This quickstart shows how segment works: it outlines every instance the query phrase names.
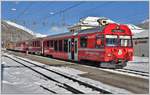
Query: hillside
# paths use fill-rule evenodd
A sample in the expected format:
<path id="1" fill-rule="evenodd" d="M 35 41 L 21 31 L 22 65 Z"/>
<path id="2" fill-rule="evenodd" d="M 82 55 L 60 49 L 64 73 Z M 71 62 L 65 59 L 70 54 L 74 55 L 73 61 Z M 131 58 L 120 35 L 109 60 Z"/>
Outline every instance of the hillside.
<path id="1" fill-rule="evenodd" d="M 146 20 L 137 25 L 138 26 L 144 29 L 149 29 L 149 19 Z"/>
<path id="2" fill-rule="evenodd" d="M 1 23 L 1 29 L 2 33 L 1 31 L 1 37 L 2 47 L 5 47 L 9 45 L 7 44 L 13 43 L 19 41 L 21 41 L 31 39 L 35 37 L 31 34 L 25 31 L 14 26 L 8 24 L 7 22 L 3 21 Z"/>
<path id="3" fill-rule="evenodd" d="M 9 43 L 13 43 L 19 41 L 27 40 L 37 37 L 43 37 L 47 35 L 43 35 L 39 33 L 35 33 L 32 31 L 23 26 L 17 24 L 10 21 L 2 20 L 1 25 L 1 31 L 2 29 L 1 36 L 2 46 L 5 46 Z"/>
<path id="4" fill-rule="evenodd" d="M 3 21 L 1 23 L 1 27 L 2 31 L 1 35 L 2 39 L 1 37 L 2 42 L 8 41 L 13 42 L 15 42 L 25 40 L 32 39 L 34 36 L 31 34 L 23 30 L 8 24 L 7 22 Z"/>

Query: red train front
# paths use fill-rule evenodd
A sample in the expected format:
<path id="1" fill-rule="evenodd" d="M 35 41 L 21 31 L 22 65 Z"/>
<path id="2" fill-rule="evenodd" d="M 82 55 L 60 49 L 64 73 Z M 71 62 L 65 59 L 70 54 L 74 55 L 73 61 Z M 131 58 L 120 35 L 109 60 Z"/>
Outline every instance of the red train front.
<path id="1" fill-rule="evenodd" d="M 105 51 L 104 55 L 105 57 L 103 61 L 105 62 L 101 62 L 101 66 L 103 67 L 107 66 L 105 67 L 121 67 L 121 68 L 127 65 L 126 63 L 130 60 L 132 60 L 133 54 L 132 36 L 132 34 L 130 30 L 127 26 L 123 25 L 114 24 L 111 24 L 107 25 L 103 31 L 105 36 L 104 35 L 104 40 L 103 40 L 105 48 L 104 47 Z M 104 63 L 107 62 L 109 63 Z"/>
<path id="2" fill-rule="evenodd" d="M 92 29 L 91 31 L 87 33 L 84 31 L 80 32 L 78 35 L 79 42 L 78 53 L 78 60 L 87 60 L 99 62 L 101 67 L 114 68 L 121 68 L 126 66 L 128 61 L 131 60 L 132 60 L 133 54 L 132 38 L 132 34 L 129 28 L 125 25 L 121 25 L 113 23 L 112 23 L 105 25 L 105 26 L 98 29 L 98 27 L 95 32 L 96 33 L 92 33 Z"/>

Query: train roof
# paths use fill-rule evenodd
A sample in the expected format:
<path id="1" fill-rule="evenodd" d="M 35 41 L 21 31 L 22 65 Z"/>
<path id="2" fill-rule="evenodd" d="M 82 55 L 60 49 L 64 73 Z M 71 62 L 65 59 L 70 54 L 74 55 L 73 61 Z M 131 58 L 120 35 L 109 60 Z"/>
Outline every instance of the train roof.
<path id="1" fill-rule="evenodd" d="M 103 29 L 100 27 L 96 27 L 94 28 L 86 29 L 77 31 L 74 33 L 82 34 L 86 33 L 90 33 L 101 32 L 99 31 Z M 65 33 L 64 33 L 52 35 L 51 35 L 43 38 L 51 38 L 58 37 L 67 36 L 71 36 L 75 34 L 72 32 L 67 32 Z"/>
<path id="2" fill-rule="evenodd" d="M 90 33 L 102 32 L 103 29 L 108 26 L 108 27 L 112 27 L 112 25 L 116 25 L 114 26 L 118 25 L 116 23 L 113 23 L 109 24 L 105 26 L 97 26 L 92 28 L 81 30 L 74 32 L 67 32 L 59 34 L 51 35 L 43 38 L 47 38 L 45 39 L 50 38 L 63 37 L 67 36 L 65 37 L 71 36 L 83 34 Z M 125 26 L 127 25 L 122 25 Z"/>

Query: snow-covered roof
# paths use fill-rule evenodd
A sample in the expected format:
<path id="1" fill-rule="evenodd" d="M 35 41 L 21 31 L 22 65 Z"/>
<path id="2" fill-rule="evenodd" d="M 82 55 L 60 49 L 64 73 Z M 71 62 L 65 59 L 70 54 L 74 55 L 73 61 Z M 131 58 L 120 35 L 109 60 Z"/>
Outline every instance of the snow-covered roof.
<path id="1" fill-rule="evenodd" d="M 106 19 L 107 22 L 112 23 L 117 23 L 105 17 L 87 17 L 85 18 L 80 19 L 80 22 L 74 25 L 88 25 L 95 26 L 99 26 L 99 23 L 96 21 L 99 19 Z"/>
<path id="2" fill-rule="evenodd" d="M 80 19 L 80 21 L 76 24 L 72 26 L 70 27 L 72 27 L 80 25 L 94 26 L 99 26 L 99 23 L 96 21 L 99 19 L 106 19 L 107 22 L 112 23 L 117 23 L 117 22 L 111 20 L 105 17 L 88 17 Z M 133 34 L 138 33 L 145 31 L 145 30 L 135 25 L 131 24 L 124 24 L 126 25 L 130 28 Z M 118 24 L 119 24 L 120 23 L 118 23 Z"/>
<path id="3" fill-rule="evenodd" d="M 144 29 L 132 24 L 126 24 L 130 29 L 131 30 L 133 34 L 139 33 L 145 31 Z"/>
<path id="4" fill-rule="evenodd" d="M 37 37 L 44 37 L 48 35 L 44 35 L 39 33 L 35 33 L 31 30 L 23 26 L 10 21 L 5 20 L 3 21 L 10 25 L 25 31 L 26 32 L 30 33 L 31 35 L 35 35 Z"/>
<path id="5" fill-rule="evenodd" d="M 131 24 L 126 24 L 130 29 L 135 30 L 133 29 L 137 30 L 141 30 L 143 29 L 135 25 Z"/>
<path id="6" fill-rule="evenodd" d="M 149 37 L 149 30 L 144 30 L 143 32 L 137 33 L 133 35 L 133 38 L 142 38 Z"/>

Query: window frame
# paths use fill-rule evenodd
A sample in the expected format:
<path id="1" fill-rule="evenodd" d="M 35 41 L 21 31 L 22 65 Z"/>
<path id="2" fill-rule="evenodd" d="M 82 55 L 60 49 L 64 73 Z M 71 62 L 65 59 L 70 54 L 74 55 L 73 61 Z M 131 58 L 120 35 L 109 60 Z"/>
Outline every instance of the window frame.
<path id="1" fill-rule="evenodd" d="M 83 48 L 87 48 L 88 46 L 88 36 L 86 35 L 82 35 L 84 36 L 80 36 L 80 47 Z M 84 42 L 85 43 L 85 45 L 84 47 L 82 42 Z M 84 40 L 85 40 L 86 41 L 84 41 Z M 82 41 L 82 40 L 83 40 L 83 41 Z"/>
<path id="2" fill-rule="evenodd" d="M 104 48 L 105 46 L 105 38 L 104 34 L 97 34 L 95 37 L 95 48 L 99 49 L 100 48 Z M 97 40 L 100 39 L 101 39 L 103 44 L 104 45 L 97 45 Z M 98 37 L 99 35 L 99 39 Z"/>

